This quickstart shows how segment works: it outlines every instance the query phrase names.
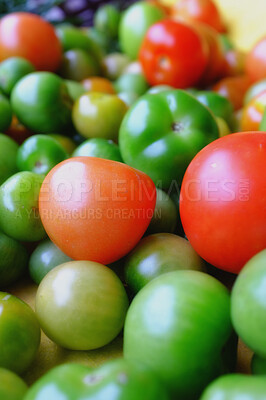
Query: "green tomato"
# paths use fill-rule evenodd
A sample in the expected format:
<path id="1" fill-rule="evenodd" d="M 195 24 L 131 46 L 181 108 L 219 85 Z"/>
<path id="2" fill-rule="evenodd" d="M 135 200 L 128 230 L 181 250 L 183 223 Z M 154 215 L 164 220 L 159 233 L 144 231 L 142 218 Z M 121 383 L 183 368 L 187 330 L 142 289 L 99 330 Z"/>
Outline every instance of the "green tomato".
<path id="1" fill-rule="evenodd" d="M 143 238 L 131 253 L 127 257 L 125 261 L 125 268 L 126 282 L 133 293 L 136 293 L 152 280 L 160 275 L 173 271 L 182 270 L 189 270 L 204 271 L 205 268 L 203 260 L 199 257 L 187 240 L 179 236 L 168 233 L 158 233 Z"/>
<path id="2" fill-rule="evenodd" d="M 31 172 L 19 172 L 8 179 L 0 188 L 0 229 L 7 235 L 17 240 L 24 241 L 37 241 L 43 239 L 46 235 L 39 214 L 38 203 L 39 193 L 44 177 Z"/>
<path id="3" fill-rule="evenodd" d="M 35 68 L 31 62 L 21 57 L 12 57 L 3 61 L 0 65 L 0 89 L 9 97 L 16 83 L 22 78 L 26 75 L 35 71 Z"/>
<path id="4" fill-rule="evenodd" d="M 101 138 L 110 139 L 117 141 L 119 129 L 123 118 L 127 110 L 126 104 L 117 96 L 108 94 L 92 92 L 93 93 L 87 93 L 81 96 L 75 103 L 73 108 L 72 117 L 74 125 L 78 132 L 83 136 L 87 138 Z"/>
<path id="5" fill-rule="evenodd" d="M 135 4 L 131 5 L 123 14 L 120 22 L 119 31 L 119 37 L 120 45 L 124 53 L 128 55 L 132 59 L 137 59 L 140 47 L 143 39 L 149 27 L 165 17 L 163 11 L 154 5 L 144 1 L 140 1 Z"/>
<path id="6" fill-rule="evenodd" d="M 20 374 L 27 370 L 34 359 L 38 350 L 40 342 L 40 328 L 35 314 L 28 305 L 16 297 L 0 291 L 0 366 Z"/>
<path id="7" fill-rule="evenodd" d="M 99 31 L 93 27 L 91 27 L 85 31 L 85 34 L 97 45 L 100 50 L 102 55 L 104 55 L 110 52 L 109 49 L 110 44 L 110 40 L 106 34 L 102 32 Z"/>
<path id="8" fill-rule="evenodd" d="M 0 368 L 0 398 L 4 400 L 22 400 L 28 389 L 27 385 L 25 383 L 21 378 L 11 371 L 8 370 L 3 368 Z"/>
<path id="9" fill-rule="evenodd" d="M 57 134 L 47 134 L 47 136 L 51 137 L 57 141 L 65 151 L 68 155 L 72 154 L 73 152 L 76 148 L 77 147 L 73 139 L 69 137 L 63 135 Z"/>
<path id="10" fill-rule="evenodd" d="M 78 157 L 82 156 L 91 157 L 97 157 L 111 160 L 121 162 L 123 162 L 120 153 L 119 147 L 111 140 L 100 138 L 93 138 L 85 141 L 73 152 L 72 157 Z"/>
<path id="11" fill-rule="evenodd" d="M 67 87 L 63 80 L 55 74 L 47 72 L 38 72 L 29 74 L 20 80 L 13 89 L 11 96 L 11 104 L 14 112 L 23 125 L 37 133 L 46 133 L 66 131 L 71 125 L 71 111 L 73 103 L 68 93 Z"/>
<path id="12" fill-rule="evenodd" d="M 144 172 L 151 177 L 156 185 L 166 189 L 176 180 L 180 184 L 187 167 L 195 155 L 205 146 L 219 137 L 219 130 L 215 118 L 210 111 L 197 100 L 189 94 L 181 90 L 174 90 L 153 94 L 147 94 L 140 98 L 128 111 L 123 120 L 119 134 L 119 146 L 123 160 L 129 165 Z"/>
<path id="13" fill-rule="evenodd" d="M 251 368 L 252 374 L 257 375 L 266 375 L 266 358 L 263 358 L 259 356 L 256 354 L 254 354 L 251 363 Z"/>
<path id="14" fill-rule="evenodd" d="M 88 388 L 89 387 L 88 378 L 91 369 L 85 366 L 73 363 L 59 365 L 49 371 L 34 383 L 27 393 L 23 400 L 87 400 Z"/>
<path id="15" fill-rule="evenodd" d="M 102 32 L 112 38 L 116 38 L 118 35 L 118 28 L 120 20 L 120 13 L 116 7 L 110 4 L 105 4 L 107 5 L 100 6 L 97 10 L 94 16 L 94 27 L 100 32 Z"/>
<path id="16" fill-rule="evenodd" d="M 200 91 L 195 94 L 195 96 L 199 101 L 210 109 L 216 117 L 219 117 L 226 121 L 230 128 L 233 128 L 235 124 L 234 111 L 233 107 L 230 101 L 223 96 L 217 93 L 210 91 Z"/>
<path id="17" fill-rule="evenodd" d="M 33 172 L 37 174 L 41 174 L 45 175 L 55 166 L 62 161 L 69 157 L 68 155 L 62 146 L 56 140 L 51 137 L 44 135 L 34 135 L 25 140 L 20 147 L 17 154 L 17 166 L 20 171 L 29 171 Z"/>
<path id="18" fill-rule="evenodd" d="M 12 139 L 6 135 L 0 133 L 0 185 L 7 179 L 11 176 L 17 172 L 16 160 L 18 148 L 19 147 L 17 143 Z"/>
<path id="19" fill-rule="evenodd" d="M 9 127 L 11 123 L 12 119 L 12 110 L 9 101 L 4 95 L 0 94 L 0 132 L 2 132 L 6 131 Z"/>
<path id="20" fill-rule="evenodd" d="M 150 234 L 157 233 L 162 233 L 164 232 L 173 233 L 176 227 L 177 219 L 177 209 L 175 204 L 171 198 L 163 191 L 157 188 L 156 204 L 153 216 L 146 232 Z"/>
<path id="21" fill-rule="evenodd" d="M 103 61 L 104 71 L 104 73 L 105 77 L 111 80 L 116 80 L 121 75 L 123 71 L 130 62 L 129 58 L 124 54 L 120 53 L 113 53 L 106 55 Z"/>
<path id="22" fill-rule="evenodd" d="M 112 270 L 98 263 L 87 261 L 73 261 L 61 265 L 55 268 L 48 273 L 42 281 L 38 289 L 36 297 L 36 312 L 41 326 L 45 333 L 56 343 L 66 348 L 76 350 L 89 350 L 101 347 L 112 341 L 122 329 L 128 306 L 128 299 L 124 287 L 119 279 Z"/>
<path id="23" fill-rule="evenodd" d="M 13 283 L 21 277 L 26 270 L 28 265 L 28 254 L 25 248 L 22 244 L 0 232 L 0 287 L 1 289 Z"/>
<path id="24" fill-rule="evenodd" d="M 146 92 L 150 94 L 155 94 L 171 90 L 174 90 L 174 88 L 168 85 L 157 85 L 152 87 Z"/>
<path id="25" fill-rule="evenodd" d="M 126 92 L 135 93 L 139 96 L 143 95 L 149 88 L 149 86 L 145 78 L 142 74 L 128 73 L 120 76 L 117 80 L 114 85 L 117 92 Z"/>
<path id="26" fill-rule="evenodd" d="M 266 327 L 266 260 L 266 250 L 263 250 L 248 261 L 238 276 L 233 287 L 232 294 L 231 316 L 234 327 L 237 333 L 244 342 L 256 353 L 262 357 L 266 357 L 266 339 L 265 335 Z"/>
<path id="27" fill-rule="evenodd" d="M 101 68 L 99 62 L 93 54 L 89 53 L 84 50 L 80 49 L 72 49 L 64 53 L 59 73 L 64 79 L 72 80 L 76 81 L 80 81 L 91 76 L 96 76 L 101 74 Z"/>
<path id="28" fill-rule="evenodd" d="M 83 94 L 86 92 L 86 91 L 82 84 L 79 82 L 74 81 L 70 80 L 65 80 L 65 83 L 67 87 L 68 91 L 69 94 L 72 100 L 75 101 Z"/>
<path id="29" fill-rule="evenodd" d="M 118 97 L 129 107 L 131 107 L 136 101 L 139 97 L 136 93 L 130 92 L 120 92 L 122 93 L 118 93 Z"/>
<path id="30" fill-rule="evenodd" d="M 173 398 L 190 399 L 198 398 L 204 387 L 220 372 L 221 364 L 221 353 L 224 346 L 230 337 L 232 330 L 230 319 L 230 298 L 227 289 L 216 279 L 204 273 L 196 271 L 175 271 L 159 276 L 143 288 L 136 296 L 131 304 L 127 314 L 124 332 L 124 355 L 126 359 L 139 361 L 144 363 L 154 371 L 167 387 Z"/>
<path id="31" fill-rule="evenodd" d="M 56 27 L 56 33 L 60 41 L 64 51 L 66 51 L 74 49 L 80 49 L 94 53 L 95 45 L 85 32 L 78 28 L 70 25 L 67 25 L 63 24 Z"/>
<path id="32" fill-rule="evenodd" d="M 238 400 L 242 399 L 249 400 L 264 400 L 266 391 L 266 382 L 265 377 L 256 376 L 252 376 L 237 374 L 231 374 L 220 377 L 210 384 L 204 391 L 199 400 Z"/>
<path id="33" fill-rule="evenodd" d="M 264 79 L 254 83 L 247 91 L 244 98 L 244 105 L 246 105 L 255 97 L 259 94 L 266 90 L 266 79 Z"/>
<path id="34" fill-rule="evenodd" d="M 39 244 L 36 248 L 31 255 L 29 262 L 29 272 L 32 279 L 35 283 L 39 285 L 42 280 L 47 274 L 49 272 L 54 268 L 62 264 L 73 260 L 65 254 L 52 242 L 48 239 L 46 239 L 39 243 Z"/>

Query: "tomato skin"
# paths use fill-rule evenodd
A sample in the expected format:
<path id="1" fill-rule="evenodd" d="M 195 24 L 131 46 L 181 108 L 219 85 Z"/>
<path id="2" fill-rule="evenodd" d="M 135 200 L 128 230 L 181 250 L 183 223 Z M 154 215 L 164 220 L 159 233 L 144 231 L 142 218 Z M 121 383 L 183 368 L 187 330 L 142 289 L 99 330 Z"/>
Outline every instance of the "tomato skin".
<path id="1" fill-rule="evenodd" d="M 266 173 L 266 133 L 249 132 L 229 135 L 215 141 L 200 151 L 190 164 L 185 174 L 181 188 L 180 213 L 184 230 L 192 246 L 200 256 L 214 266 L 231 272 L 238 273 L 247 261 L 255 254 L 266 247 L 266 220 L 265 207 L 266 189 L 265 185 Z"/>
<path id="2" fill-rule="evenodd" d="M 61 61 L 62 52 L 60 43 L 57 37 L 53 26 L 38 16 L 30 13 L 20 12 L 8 14 L 0 20 L 0 61 L 1 61 L 14 56 L 20 56 L 25 58 L 31 62 L 36 68 L 37 70 L 52 71 L 57 70 Z"/>
<path id="3" fill-rule="evenodd" d="M 241 123 L 241 130 L 244 131 L 259 131 L 260 129 L 260 124 L 263 118 L 264 111 L 266 106 L 266 90 L 263 91 L 263 92 L 259 94 L 255 97 L 244 107 L 240 123 Z"/>
<path id="4" fill-rule="evenodd" d="M 206 44 L 195 30 L 191 27 L 182 23 L 169 20 L 164 20 L 151 26 L 144 37 L 140 50 L 139 57 L 145 75 L 148 82 L 152 85 L 166 84 L 178 88 L 184 88 L 192 86 L 197 83 L 206 67 L 208 58 L 208 52 Z"/>
<path id="5" fill-rule="evenodd" d="M 74 157 L 59 164 L 47 175 L 42 186 L 40 196 L 40 214 L 46 230 L 52 241 L 66 254 L 75 260 L 87 260 L 100 262 L 104 264 L 108 264 L 117 260 L 129 252 L 138 242 L 147 228 L 152 217 L 156 201 L 156 189 L 152 181 L 147 175 L 124 164 L 113 161 L 92 157 Z"/>
<path id="6" fill-rule="evenodd" d="M 223 79 L 217 83 L 212 87 L 212 90 L 227 98 L 231 102 L 233 106 L 235 111 L 239 110 L 243 104 L 245 95 L 251 84 L 249 77 L 245 75 L 239 75 L 241 76 L 228 77 Z"/>
<path id="7" fill-rule="evenodd" d="M 248 74 L 252 81 L 257 81 L 266 78 L 266 36 L 264 37 L 258 41 L 248 54 L 246 60 L 246 66 L 245 64 L 247 74 Z"/>

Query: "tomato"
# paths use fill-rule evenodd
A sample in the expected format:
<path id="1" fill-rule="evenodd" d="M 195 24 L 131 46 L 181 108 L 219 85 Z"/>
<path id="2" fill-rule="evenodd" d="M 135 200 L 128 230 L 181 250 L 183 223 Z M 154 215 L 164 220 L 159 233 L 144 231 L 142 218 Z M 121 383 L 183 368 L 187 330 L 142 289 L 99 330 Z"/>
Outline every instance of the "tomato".
<path id="1" fill-rule="evenodd" d="M 105 93 L 114 94 L 116 93 L 112 84 L 110 81 L 104 78 L 100 77 L 90 77 L 92 78 L 87 78 L 82 81 L 81 83 L 86 91 L 89 92 L 98 92 Z"/>
<path id="2" fill-rule="evenodd" d="M 17 82 L 23 77 L 29 73 L 34 72 L 35 68 L 29 61 L 23 58 L 19 57 L 12 57 L 0 63 L 0 89 L 9 97 L 12 91 L 12 90 Z"/>
<path id="3" fill-rule="evenodd" d="M 225 400 L 238 400 L 239 398 L 243 398 L 247 400 L 264 400 L 265 392 L 266 388 L 265 377 L 252 376 L 237 374 L 228 374 L 217 379 L 208 386 L 204 391 L 199 400 L 216 400 L 217 398 Z"/>
<path id="4" fill-rule="evenodd" d="M 124 164 L 113 161 L 92 157 L 76 157 L 65 161 L 56 166 L 45 178 L 40 194 L 40 214 L 46 230 L 52 241 L 65 253 L 74 259 L 95 261 L 108 264 L 117 260 L 129 252 L 138 242 L 147 228 L 154 212 L 156 197 L 156 190 L 154 184 L 148 176 Z"/>
<path id="5" fill-rule="evenodd" d="M 260 129 L 260 124 L 262 120 L 265 108 L 266 108 L 266 90 L 263 91 L 256 96 L 248 103 L 244 107 L 240 123 L 241 129 L 243 131 L 259 131 Z"/>
<path id="6" fill-rule="evenodd" d="M 266 247 L 266 217 L 265 208 L 266 188 L 265 183 L 266 175 L 266 133 L 251 132 L 249 133 L 238 133 L 226 136 L 215 141 L 199 152 L 190 164 L 185 174 L 182 184 L 180 202 L 180 214 L 184 230 L 193 247 L 201 257 L 216 267 L 232 272 L 238 273 L 247 261 L 255 254 Z"/>
<path id="7" fill-rule="evenodd" d="M 253 375 L 266 375 L 266 359 L 259 356 L 260 355 L 254 354 L 252 359 L 251 366 L 251 370 Z"/>
<path id="8" fill-rule="evenodd" d="M 64 80 L 64 81 L 67 87 L 68 92 L 72 100 L 75 101 L 83 94 L 86 92 L 86 91 L 82 84 L 79 82 L 72 80 L 66 80 L 68 79 Z"/>
<path id="9" fill-rule="evenodd" d="M 250 87 L 247 91 L 244 100 L 244 105 L 246 105 L 248 103 L 255 97 L 259 94 L 266 90 L 266 79 L 264 79 L 256 82 L 252 85 Z"/>
<path id="10" fill-rule="evenodd" d="M 149 88 L 149 86 L 143 74 L 135 73 L 124 73 L 116 80 L 115 85 L 114 83 L 117 92 L 125 92 L 134 93 L 138 96 L 140 96 L 144 94 Z"/>
<path id="11" fill-rule="evenodd" d="M 140 51 L 139 57 L 143 70 L 145 76 L 148 82 L 152 85 L 165 84 L 179 88 L 184 88 L 192 86 L 198 82 L 206 67 L 208 60 L 208 53 L 206 43 L 202 40 L 200 36 L 193 28 L 182 23 L 169 20 L 164 20 L 153 25 L 147 32 L 143 40 Z"/>
<path id="12" fill-rule="evenodd" d="M 178 0 L 177 2 L 176 0 L 172 9 L 172 17 L 179 20 L 183 20 L 191 22 L 200 22 L 206 24 L 210 26 L 214 29 L 219 32 L 225 32 L 226 29 L 219 11 L 214 1 L 210 0 Z"/>
<path id="13" fill-rule="evenodd" d="M 222 118 L 220 117 L 216 117 L 216 121 L 219 129 L 219 137 L 222 137 L 228 135 L 228 134 L 232 133 L 229 127 L 227 122 Z"/>
<path id="14" fill-rule="evenodd" d="M 0 189 L 0 225 L 1 231 L 12 238 L 22 241 L 37 241 L 45 237 L 46 233 L 44 229 L 40 218 L 38 206 L 38 199 L 41 186 L 44 177 L 31 172 L 19 172 L 4 182 Z"/>
<path id="15" fill-rule="evenodd" d="M 33 134 L 31 131 L 18 121 L 17 117 L 14 114 L 12 118 L 11 124 L 5 133 L 16 142 L 19 144 L 21 144 L 29 137 Z"/>
<path id="16" fill-rule="evenodd" d="M 0 398 L 7 400 L 21 400 L 27 392 L 28 388 L 24 381 L 18 376 L 12 372 L 6 369 L 2 368 L 0 368 L 0 383 L 1 381 L 0 390 Z"/>
<path id="17" fill-rule="evenodd" d="M 118 30 L 120 19 L 120 13 L 116 7 L 110 4 L 105 4 L 107 5 L 100 6 L 97 10 L 94 16 L 94 26 L 97 31 L 102 32 L 109 37 L 116 38 L 118 35 Z"/>
<path id="18" fill-rule="evenodd" d="M 246 71 L 252 81 L 257 81 L 266 78 L 266 36 L 265 36 L 258 41 L 250 51 L 247 56 L 246 61 Z"/>
<path id="19" fill-rule="evenodd" d="M 12 111 L 11 106 L 8 99 L 3 95 L 0 92 L 0 132 L 5 132 L 9 127 L 11 123 L 12 119 Z"/>
<path id="20" fill-rule="evenodd" d="M 31 255 L 29 262 L 29 272 L 32 279 L 35 283 L 39 285 L 41 281 L 47 274 L 51 270 L 59 265 L 73 260 L 66 255 L 52 242 L 48 239 L 47 239 L 40 242 Z"/>
<path id="21" fill-rule="evenodd" d="M 26 272 L 28 265 L 28 254 L 25 248 L 22 244 L 0 232 L 0 252 L 1 256 L 0 261 L 0 289 L 5 288 L 19 279 Z"/>
<path id="22" fill-rule="evenodd" d="M 236 280 L 232 290 L 231 309 L 232 322 L 235 329 L 240 338 L 257 354 L 265 358 L 266 356 L 266 341 L 264 333 L 266 326 L 266 306 L 264 301 L 265 297 L 264 290 L 264 284 L 266 277 L 266 249 L 264 249 L 249 260 L 245 265 Z"/>
<path id="23" fill-rule="evenodd" d="M 75 127 L 80 134 L 86 138 L 101 138 L 110 139 L 117 141 L 118 134 L 120 125 L 127 110 L 127 105 L 116 95 L 94 92 L 86 93 L 80 97 L 78 99 L 75 103 L 73 108 L 72 115 L 73 122 Z"/>
<path id="24" fill-rule="evenodd" d="M 179 236 L 168 233 L 159 233 L 144 237 L 127 257 L 125 261 L 125 269 L 126 281 L 133 293 L 136 293 L 152 280 L 158 276 L 168 272 L 179 270 L 193 270 L 204 271 L 204 263 L 194 250 L 187 240 Z"/>
<path id="25" fill-rule="evenodd" d="M 212 90 L 227 98 L 231 102 L 233 106 L 236 111 L 242 107 L 244 100 L 245 95 L 251 84 L 250 79 L 244 75 L 239 76 L 231 77 L 223 79 L 213 86 Z"/>
<path id="26" fill-rule="evenodd" d="M 225 75 L 228 76 L 237 76 L 245 73 L 245 63 L 246 57 L 245 53 L 241 52 L 240 50 L 232 49 L 233 50 L 228 50 L 225 54 Z"/>
<path id="27" fill-rule="evenodd" d="M 0 292 L 0 307 L 1 311 L 0 316 L 0 366 L 11 370 L 19 374 L 27 370 L 34 359 L 38 350 L 40 342 L 40 328 L 35 314 L 28 305 L 16 297 L 4 292 Z"/>
<path id="28" fill-rule="evenodd" d="M 78 157 L 82 156 L 89 157 L 97 157 L 111 160 L 121 162 L 123 162 L 120 152 L 119 148 L 116 143 L 111 140 L 100 138 L 93 138 L 85 141 L 79 145 L 72 155 L 72 157 Z"/>
<path id="29" fill-rule="evenodd" d="M 37 70 L 56 71 L 60 65 L 62 53 L 61 46 L 54 29 L 53 26 L 40 17 L 30 13 L 19 12 L 9 14 L 3 17 L 0 22 L 0 62 L 11 57 L 18 56 L 25 58 L 33 64 Z"/>
<path id="30" fill-rule="evenodd" d="M 119 53 L 111 53 L 106 56 L 103 61 L 104 74 L 107 78 L 111 80 L 115 80 L 122 74 L 123 70 L 127 67 L 130 62 L 130 59 L 125 54 Z"/>
<path id="31" fill-rule="evenodd" d="M 144 363 L 154 371 L 166 386 L 174 399 L 198 399 L 203 388 L 221 371 L 221 353 L 232 331 L 230 319 L 230 296 L 225 287 L 214 278 L 204 273 L 196 271 L 174 271 L 159 276 L 144 287 L 135 297 L 129 308 L 126 319 L 124 333 L 124 357 L 129 360 L 135 360 Z"/>
<path id="32" fill-rule="evenodd" d="M 52 134 L 47 134 L 47 136 L 51 137 L 57 141 L 65 151 L 68 155 L 71 155 L 76 148 L 77 147 L 73 139 L 69 137 L 60 134 L 56 134 L 50 133 Z"/>
<path id="33" fill-rule="evenodd" d="M 162 190 L 158 188 L 156 188 L 157 195 L 156 200 L 156 204 L 154 214 L 147 230 L 147 233 L 151 234 L 154 233 L 159 233 L 166 232 L 173 233 L 175 230 L 177 222 L 177 210 L 176 206 L 174 202 L 169 195 Z"/>
<path id="34" fill-rule="evenodd" d="M 1 186 L 4 182 L 6 180 L 11 176 L 17 172 L 16 158 L 17 156 L 18 147 L 17 143 L 6 135 L 0 133 L 0 184 Z"/>
<path id="35" fill-rule="evenodd" d="M 95 76 L 101 73 L 101 67 L 99 62 L 95 56 L 91 53 L 82 49 L 72 49 L 65 52 L 62 58 L 62 62 L 60 67 L 59 74 L 65 79 L 79 81 L 91 76 Z"/>
<path id="36" fill-rule="evenodd" d="M 89 350 L 102 347 L 112 341 L 122 329 L 128 306 L 128 300 L 127 295 L 122 283 L 114 272 L 110 269 L 101 264 L 89 261 L 71 261 L 60 265 L 49 272 L 41 282 L 36 295 L 36 313 L 41 326 L 46 335 L 56 343 L 65 348 L 76 350 Z M 64 286 L 62 291 L 62 281 Z"/>
<path id="37" fill-rule="evenodd" d="M 164 11 L 160 8 L 153 4 L 149 4 L 148 2 L 144 1 L 140 1 L 135 4 L 131 5 L 123 14 L 121 20 L 119 28 L 119 40 L 121 48 L 125 54 L 134 60 L 138 58 L 139 51 L 143 38 L 149 27 L 158 21 L 164 18 Z"/>

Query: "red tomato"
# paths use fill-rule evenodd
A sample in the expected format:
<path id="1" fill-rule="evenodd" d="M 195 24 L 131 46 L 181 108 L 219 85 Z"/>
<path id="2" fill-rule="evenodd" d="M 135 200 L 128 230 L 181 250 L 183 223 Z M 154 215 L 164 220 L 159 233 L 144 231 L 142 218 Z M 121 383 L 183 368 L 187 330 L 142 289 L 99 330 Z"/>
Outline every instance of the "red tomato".
<path id="1" fill-rule="evenodd" d="M 210 26 L 219 32 L 225 32 L 226 30 L 225 26 L 223 23 L 220 13 L 215 4 L 212 0 L 177 0 L 174 5 L 172 9 L 172 14 L 175 19 L 178 19 L 205 23 Z"/>
<path id="2" fill-rule="evenodd" d="M 254 81 L 260 80 L 266 78 L 266 36 L 264 37 L 258 41 L 248 54 L 246 60 L 246 71 L 250 78 Z"/>
<path id="3" fill-rule="evenodd" d="M 239 75 L 241 76 L 229 77 L 223 79 L 213 86 L 213 90 L 225 97 L 231 102 L 233 106 L 235 111 L 239 110 L 243 105 L 244 98 L 247 91 L 251 84 L 250 79 L 245 75 Z"/>
<path id="4" fill-rule="evenodd" d="M 16 56 L 20 56 L 25 58 L 32 62 L 35 66 L 37 70 L 55 71 L 59 67 L 62 53 L 60 43 L 55 33 L 53 26 L 38 16 L 30 13 L 19 12 L 9 14 L 2 18 L 0 22 L 0 62 L 10 57 Z"/>
<path id="5" fill-rule="evenodd" d="M 182 23 L 169 20 L 163 20 L 150 27 L 143 40 L 139 56 L 143 71 L 149 83 L 152 85 L 166 84 L 178 88 L 184 88 L 195 85 L 201 76 L 206 67 L 208 58 L 208 50 L 206 44 L 195 30 L 191 27 Z"/>
<path id="6" fill-rule="evenodd" d="M 40 193 L 40 213 L 43 224 L 51 240 L 65 253 L 73 259 L 94 261 L 106 264 L 112 263 L 127 254 L 138 242 L 147 228 L 152 217 L 156 200 L 156 191 L 154 183 L 147 175 L 124 164 L 118 162 L 92 157 L 76 157 L 64 161 L 51 170 L 44 180 Z"/>
<path id="7" fill-rule="evenodd" d="M 198 254 L 208 262 L 217 267 L 231 272 L 238 273 L 247 261 L 258 252 L 266 248 L 266 132 L 251 132 L 247 133 L 238 133 L 226 136 L 211 143 L 198 153 L 189 166 L 185 174 L 181 188 L 180 213 L 184 230 L 191 244 Z"/>
<path id="8" fill-rule="evenodd" d="M 241 118 L 240 124 L 242 132 L 243 131 L 249 131 L 253 130 L 256 131 L 260 130 L 260 124 L 262 120 L 264 112 L 266 108 L 266 90 L 264 91 L 253 98 L 251 100 L 244 108 L 243 111 Z"/>

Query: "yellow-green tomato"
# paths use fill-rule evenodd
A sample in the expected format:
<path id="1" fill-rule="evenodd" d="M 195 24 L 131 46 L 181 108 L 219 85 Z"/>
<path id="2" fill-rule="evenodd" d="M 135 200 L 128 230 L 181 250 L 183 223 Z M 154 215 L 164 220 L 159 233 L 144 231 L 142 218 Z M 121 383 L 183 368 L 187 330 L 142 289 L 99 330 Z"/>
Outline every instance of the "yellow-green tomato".
<path id="1" fill-rule="evenodd" d="M 0 399 L 7 400 L 21 400 L 25 397 L 24 396 L 28 389 L 26 384 L 21 378 L 11 371 L 3 368 L 0 368 Z"/>
<path id="2" fill-rule="evenodd" d="M 61 265 L 55 268 L 48 273 L 42 281 L 38 289 L 36 299 L 36 310 L 39 321 L 42 328 L 49 338 L 63 347 L 75 350 L 89 350 L 101 347 L 109 343 L 116 337 L 123 327 L 128 305 L 128 300 L 126 292 L 120 280 L 112 270 L 101 264 L 88 261 L 72 261 Z"/>
<path id="3" fill-rule="evenodd" d="M 20 374 L 27 370 L 27 369 L 35 358 L 40 342 L 40 328 L 35 314 L 28 305 L 16 297 L 4 292 L 0 292 L 0 366 L 11 370 Z"/>
<path id="4" fill-rule="evenodd" d="M 75 102 L 72 115 L 74 126 L 81 135 L 87 138 L 101 138 L 110 139 L 117 141 L 118 134 L 121 122 L 127 110 L 127 106 L 118 96 L 107 94 L 93 92 L 95 93 L 87 93 L 83 95 Z"/>

